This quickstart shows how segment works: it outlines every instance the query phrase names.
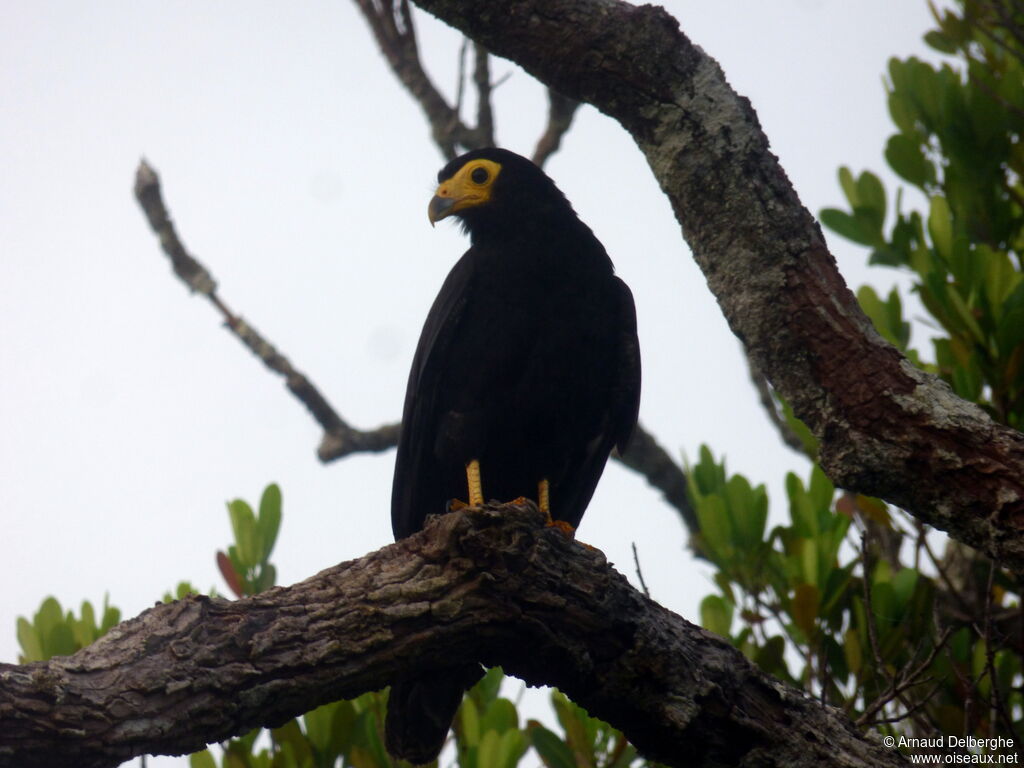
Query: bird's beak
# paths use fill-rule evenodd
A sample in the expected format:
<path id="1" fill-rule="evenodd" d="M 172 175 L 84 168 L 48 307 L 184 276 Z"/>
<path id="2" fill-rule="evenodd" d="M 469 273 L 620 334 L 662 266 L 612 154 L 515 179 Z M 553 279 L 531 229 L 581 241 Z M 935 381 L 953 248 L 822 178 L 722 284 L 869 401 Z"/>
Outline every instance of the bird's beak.
<path id="1" fill-rule="evenodd" d="M 428 217 L 432 227 L 439 221 L 454 213 L 454 208 L 458 198 L 449 196 L 448 189 L 443 185 L 438 188 L 437 192 L 432 198 L 428 207 Z"/>

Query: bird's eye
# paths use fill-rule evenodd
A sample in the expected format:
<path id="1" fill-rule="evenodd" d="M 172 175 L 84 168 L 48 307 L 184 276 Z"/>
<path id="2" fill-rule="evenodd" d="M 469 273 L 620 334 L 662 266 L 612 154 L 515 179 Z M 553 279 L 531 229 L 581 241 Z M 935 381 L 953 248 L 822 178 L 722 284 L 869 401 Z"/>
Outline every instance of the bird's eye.
<path id="1" fill-rule="evenodd" d="M 477 184 L 482 184 L 486 182 L 488 178 L 488 171 L 480 166 L 472 171 L 471 176 L 472 181 Z"/>

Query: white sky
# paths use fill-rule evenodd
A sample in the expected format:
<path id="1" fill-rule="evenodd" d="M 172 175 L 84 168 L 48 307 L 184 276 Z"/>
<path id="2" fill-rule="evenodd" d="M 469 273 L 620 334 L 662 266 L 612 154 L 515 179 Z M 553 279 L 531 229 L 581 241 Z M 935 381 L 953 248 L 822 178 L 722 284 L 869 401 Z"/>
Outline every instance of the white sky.
<path id="1" fill-rule="evenodd" d="M 182 579 L 222 589 L 213 555 L 231 539 L 224 501 L 240 496 L 254 503 L 267 482 L 282 484 L 285 520 L 274 558 L 283 585 L 390 543 L 389 500 L 393 453 L 352 457 L 325 467 L 314 458 L 321 432 L 301 406 L 173 275 L 131 194 L 135 166 L 144 155 L 160 173 L 168 205 L 187 247 L 214 273 L 222 297 L 308 375 L 349 422 L 367 428 L 399 418 L 409 364 L 426 310 L 447 271 L 467 245 L 456 227 L 429 228 L 425 210 L 441 160 L 415 103 L 399 89 L 352 2 L 59 2 L 7 3 L 0 40 L 0 361 L 0 661 L 16 660 L 15 621 L 54 594 L 66 608 L 109 597 L 127 616 L 137 614 Z M 636 297 L 644 362 L 642 420 L 671 452 L 693 456 L 703 441 L 754 482 L 769 482 L 775 520 L 787 515 L 781 481 L 787 469 L 806 476 L 807 464 L 781 446 L 755 398 L 741 355 L 641 155 L 619 126 L 587 106 L 548 170 L 604 243 Z M 689 37 L 719 61 L 733 87 L 751 100 L 776 153 L 809 210 L 841 204 L 837 166 L 884 171 L 882 149 L 890 131 L 881 79 L 890 55 L 931 55 L 920 40 L 931 21 L 924 0 L 721 0 L 667 3 Z M 635 582 L 630 543 L 636 542 L 651 596 L 691 619 L 711 586 L 706 569 L 692 562 L 679 519 L 640 478 L 611 465 L 580 529 L 580 538 L 601 549 Z M 498 141 L 529 155 L 546 114 L 543 90 L 514 65 L 497 60 L 493 75 L 512 74 L 497 92 Z M 424 56 L 442 89 L 453 93 L 458 36 L 423 14 L 417 15 Z M 853 287 L 869 280 L 887 292 L 896 275 L 865 266 L 866 254 L 829 235 L 841 269 Z"/>

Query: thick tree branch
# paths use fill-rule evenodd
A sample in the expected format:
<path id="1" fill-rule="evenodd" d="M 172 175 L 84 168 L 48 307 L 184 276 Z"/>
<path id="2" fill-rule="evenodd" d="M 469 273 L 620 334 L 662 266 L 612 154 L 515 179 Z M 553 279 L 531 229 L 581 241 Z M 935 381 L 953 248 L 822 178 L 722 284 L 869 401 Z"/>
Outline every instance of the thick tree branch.
<path id="1" fill-rule="evenodd" d="M 0 766 L 101 768 L 143 753 L 180 754 L 262 725 L 271 727 L 325 702 L 384 687 L 399 676 L 468 659 L 501 666 L 532 684 L 554 684 L 594 714 L 619 727 L 647 755 L 674 766 L 903 766 L 899 754 L 860 734 L 840 713 L 763 674 L 725 641 L 692 625 L 642 596 L 594 550 L 580 545 L 544 523 L 536 508 L 507 505 L 434 517 L 419 534 L 354 561 L 340 564 L 296 585 L 236 601 L 195 597 L 153 607 L 74 655 L 22 666 L 0 665 Z"/>
<path id="2" fill-rule="evenodd" d="M 587 101 L 619 121 L 636 140 L 673 207 L 685 237 L 729 323 L 773 385 L 820 440 L 820 463 L 837 485 L 888 500 L 1022 573 L 1024 567 L 1024 435 L 992 421 L 981 409 L 954 396 L 946 385 L 917 369 L 873 330 L 836 268 L 816 222 L 801 203 L 770 149 L 750 103 L 732 91 L 718 65 L 681 32 L 677 21 L 660 8 L 607 0 L 417 0 L 418 4 L 569 97 Z"/>

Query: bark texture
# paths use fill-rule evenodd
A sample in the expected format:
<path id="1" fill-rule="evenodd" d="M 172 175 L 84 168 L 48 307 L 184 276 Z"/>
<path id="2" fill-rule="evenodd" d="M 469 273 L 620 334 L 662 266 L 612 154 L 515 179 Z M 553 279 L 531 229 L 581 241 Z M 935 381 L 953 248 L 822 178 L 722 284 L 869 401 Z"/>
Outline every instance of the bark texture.
<path id="1" fill-rule="evenodd" d="M 763 674 L 730 645 L 643 597 L 600 554 L 545 526 L 537 508 L 506 505 L 433 517 L 423 532 L 359 559 L 336 566 L 298 584 L 237 601 L 194 597 L 151 608 L 74 655 L 22 666 L 0 665 L 0 766 L 100 768 L 143 753 L 180 754 L 259 726 L 273 726 L 328 701 L 384 687 L 410 670 L 441 669 L 455 658 L 499 665 L 532 684 L 555 684 L 592 713 L 618 726 L 643 753 L 673 766 L 903 766 L 900 755 L 858 732 L 842 714 Z"/>
<path id="2" fill-rule="evenodd" d="M 672 205 L 684 235 L 734 333 L 744 342 L 752 359 L 820 440 L 820 463 L 836 485 L 888 500 L 1020 573 L 1024 570 L 1024 435 L 992 421 L 981 409 L 956 397 L 942 382 L 918 370 L 876 334 L 840 275 L 815 220 L 803 206 L 770 149 L 751 105 L 731 89 L 717 63 L 680 32 L 678 22 L 661 8 L 607 0 L 416 0 L 417 4 L 571 98 L 587 101 L 617 120 L 633 135 Z"/>

